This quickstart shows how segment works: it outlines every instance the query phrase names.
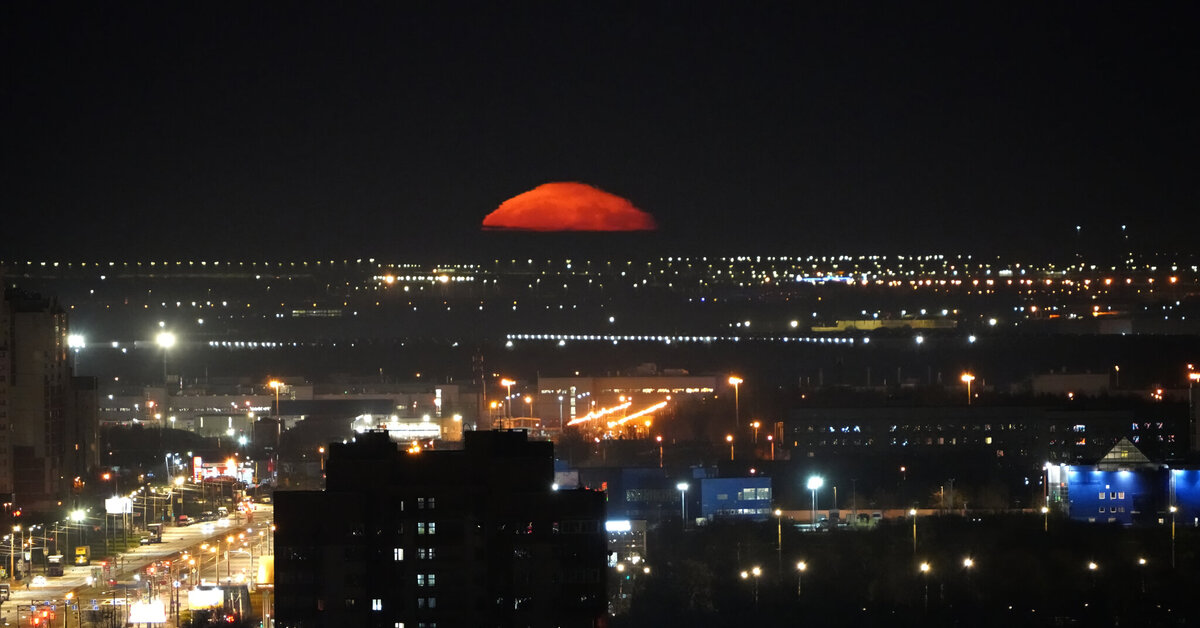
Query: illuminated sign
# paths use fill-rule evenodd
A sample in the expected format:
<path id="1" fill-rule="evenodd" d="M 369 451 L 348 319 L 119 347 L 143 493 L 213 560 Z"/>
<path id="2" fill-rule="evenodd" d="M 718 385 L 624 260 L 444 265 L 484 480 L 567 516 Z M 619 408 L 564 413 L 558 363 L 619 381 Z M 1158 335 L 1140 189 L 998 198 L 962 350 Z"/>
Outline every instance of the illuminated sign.
<path id="1" fill-rule="evenodd" d="M 609 532 L 630 532 L 632 528 L 630 520 L 608 520 L 605 525 L 606 531 Z"/>

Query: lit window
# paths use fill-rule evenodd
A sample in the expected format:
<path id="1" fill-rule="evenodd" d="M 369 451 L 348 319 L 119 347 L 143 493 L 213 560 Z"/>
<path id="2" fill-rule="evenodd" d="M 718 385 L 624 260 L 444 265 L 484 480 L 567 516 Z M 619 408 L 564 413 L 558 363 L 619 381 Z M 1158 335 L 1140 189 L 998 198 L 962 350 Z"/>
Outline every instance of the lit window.
<path id="1" fill-rule="evenodd" d="M 374 598 L 376 599 L 372 599 L 371 606 L 373 611 L 382 611 L 382 600 L 378 598 Z"/>
<path id="2" fill-rule="evenodd" d="M 394 561 L 404 561 L 404 552 L 403 548 L 394 548 L 393 553 Z"/>

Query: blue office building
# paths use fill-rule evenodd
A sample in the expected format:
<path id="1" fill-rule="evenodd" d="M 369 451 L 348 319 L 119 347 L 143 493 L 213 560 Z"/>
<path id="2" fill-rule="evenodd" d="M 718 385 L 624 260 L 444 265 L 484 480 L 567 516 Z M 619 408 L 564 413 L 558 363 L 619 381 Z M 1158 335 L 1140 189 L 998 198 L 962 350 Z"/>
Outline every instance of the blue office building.
<path id="1" fill-rule="evenodd" d="M 765 520 L 771 516 L 773 506 L 772 483 L 770 477 L 752 476 L 748 477 L 718 478 L 700 478 L 701 517 L 710 520 L 717 518 L 735 518 L 751 520 Z"/>

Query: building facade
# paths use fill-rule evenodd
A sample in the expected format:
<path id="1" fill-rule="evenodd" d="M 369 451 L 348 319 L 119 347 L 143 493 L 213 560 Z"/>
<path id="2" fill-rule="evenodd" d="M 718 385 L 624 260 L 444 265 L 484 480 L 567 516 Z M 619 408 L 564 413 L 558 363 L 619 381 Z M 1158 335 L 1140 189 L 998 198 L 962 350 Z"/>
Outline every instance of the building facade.
<path id="1" fill-rule="evenodd" d="M 98 462 L 95 383 L 92 378 L 73 378 L 72 357 L 68 347 L 68 322 L 66 312 L 53 300 L 10 287 L 6 292 L 0 315 L 0 399 L 0 464 L 0 492 L 10 496 L 4 501 L 20 508 L 47 509 L 67 500 L 72 490 Z"/>
<path id="2" fill-rule="evenodd" d="M 431 628 L 438 626 L 598 626 L 606 616 L 605 573 L 606 545 L 604 493 L 587 490 L 554 490 L 553 448 L 549 442 L 530 442 L 523 432 L 466 432 L 463 450 L 400 450 L 385 432 L 365 432 L 350 443 L 330 445 L 325 492 L 276 492 L 276 624 L 281 627 L 360 626 Z"/>

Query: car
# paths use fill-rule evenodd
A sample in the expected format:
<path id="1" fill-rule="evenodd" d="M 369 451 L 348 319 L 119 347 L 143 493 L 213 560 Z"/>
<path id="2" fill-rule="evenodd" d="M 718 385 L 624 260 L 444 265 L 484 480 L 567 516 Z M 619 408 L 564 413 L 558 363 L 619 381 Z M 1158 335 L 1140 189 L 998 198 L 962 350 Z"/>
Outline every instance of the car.
<path id="1" fill-rule="evenodd" d="M 186 515 L 180 515 L 177 521 L 177 525 L 182 526 L 188 526 L 192 523 L 192 519 Z"/>
<path id="2" fill-rule="evenodd" d="M 31 586 L 44 586 L 48 583 L 45 577 L 46 576 L 38 575 L 34 576 L 31 582 Z"/>
<path id="3" fill-rule="evenodd" d="M 201 521 L 213 521 L 217 519 L 217 517 L 215 513 L 211 511 L 204 511 L 200 514 L 199 519 Z"/>
<path id="4" fill-rule="evenodd" d="M 151 539 L 147 537 L 142 537 L 139 541 L 140 546 L 141 545 L 148 545 L 151 543 Z"/>

